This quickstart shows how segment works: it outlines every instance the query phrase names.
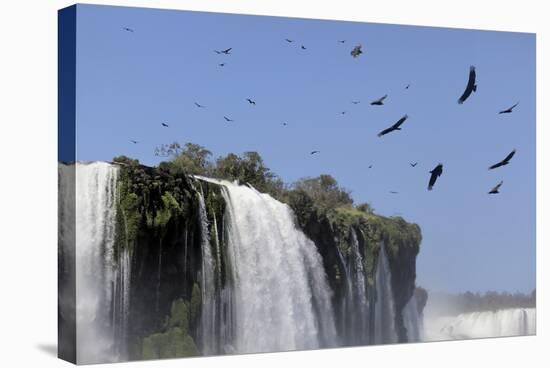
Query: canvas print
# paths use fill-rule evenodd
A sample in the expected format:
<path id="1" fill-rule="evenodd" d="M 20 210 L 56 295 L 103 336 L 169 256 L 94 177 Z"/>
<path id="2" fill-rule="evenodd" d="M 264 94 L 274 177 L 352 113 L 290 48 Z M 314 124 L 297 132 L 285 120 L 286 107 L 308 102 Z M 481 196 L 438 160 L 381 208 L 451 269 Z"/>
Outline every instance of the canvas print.
<path id="1" fill-rule="evenodd" d="M 121 7 L 77 5 L 59 11 L 59 357 L 78 364 L 283 351 L 527 335 L 536 334 L 535 223 L 535 34 Z"/>

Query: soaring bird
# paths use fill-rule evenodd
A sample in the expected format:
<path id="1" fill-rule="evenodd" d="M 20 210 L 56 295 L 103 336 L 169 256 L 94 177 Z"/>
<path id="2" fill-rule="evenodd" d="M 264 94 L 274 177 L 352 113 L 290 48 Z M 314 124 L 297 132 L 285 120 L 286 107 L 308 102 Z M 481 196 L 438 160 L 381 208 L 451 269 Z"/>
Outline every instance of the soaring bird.
<path id="1" fill-rule="evenodd" d="M 346 40 L 338 40 L 338 42 L 343 44 L 344 42 L 345 44 Z"/>
<path id="2" fill-rule="evenodd" d="M 394 191 L 390 191 L 391 194 L 397 194 L 400 192 Z"/>
<path id="3" fill-rule="evenodd" d="M 503 183 L 503 181 L 500 181 L 499 183 L 488 192 L 488 194 L 496 194 L 500 193 L 499 190 L 500 186 L 501 187 Z"/>
<path id="4" fill-rule="evenodd" d="M 470 66 L 470 69 L 468 82 L 464 92 L 460 98 L 458 99 L 458 103 L 462 105 L 471 94 L 473 92 L 477 91 L 475 66 Z"/>
<path id="5" fill-rule="evenodd" d="M 367 167 L 370 169 L 374 166 L 371 164 Z"/>
<path id="6" fill-rule="evenodd" d="M 413 163 L 409 163 L 411 167 L 416 167 L 418 163 L 419 162 L 415 162 Z"/>
<path id="7" fill-rule="evenodd" d="M 301 45 L 301 49 L 304 50 L 306 50 L 306 47 L 303 45 Z"/>
<path id="8" fill-rule="evenodd" d="M 511 158 L 515 155 L 516 151 L 514 148 L 502 161 L 501 161 L 489 167 L 489 170 L 497 168 L 503 166 L 508 165 Z"/>
<path id="9" fill-rule="evenodd" d="M 283 126 L 287 126 L 288 125 L 287 122 L 283 122 L 282 124 Z"/>
<path id="10" fill-rule="evenodd" d="M 137 144 L 138 142 L 139 141 L 131 140 L 129 141 L 133 143 L 133 144 Z"/>
<path id="11" fill-rule="evenodd" d="M 351 101 L 353 105 L 354 103 L 355 105 L 360 103 L 360 101 Z"/>
<path id="12" fill-rule="evenodd" d="M 379 133 L 378 132 L 378 137 L 381 137 L 387 134 L 396 130 L 401 130 L 400 126 L 403 124 L 408 117 L 408 115 L 404 115 L 404 116 L 400 118 L 397 122 L 390 127 L 385 129 Z"/>
<path id="13" fill-rule="evenodd" d="M 249 102 L 249 104 L 253 105 L 257 105 L 255 104 L 257 103 L 249 98 L 245 99 Z"/>
<path id="14" fill-rule="evenodd" d="M 218 66 L 223 67 L 227 64 L 225 63 L 219 63 Z"/>
<path id="15" fill-rule="evenodd" d="M 129 32 L 133 33 L 134 31 L 134 30 L 128 27 L 122 27 L 123 30 Z"/>
<path id="16" fill-rule="evenodd" d="M 285 38 L 285 41 L 289 43 L 291 43 L 295 41 L 287 38 Z"/>
<path id="17" fill-rule="evenodd" d="M 225 116 L 224 115 L 224 119 L 228 122 L 232 122 L 235 121 L 231 119 Z"/>
<path id="18" fill-rule="evenodd" d="M 161 123 L 162 126 L 165 127 L 169 127 L 169 125 L 165 123 Z"/>
<path id="19" fill-rule="evenodd" d="M 357 58 L 361 54 L 364 52 L 361 50 L 362 46 L 360 43 L 359 45 L 355 46 L 350 53 L 353 58 Z"/>
<path id="20" fill-rule="evenodd" d="M 341 111 L 340 113 L 341 115 L 345 115 L 346 113 L 346 111 Z"/>
<path id="21" fill-rule="evenodd" d="M 371 102 L 370 105 L 374 105 L 379 106 L 384 105 L 383 101 L 387 98 L 388 95 L 387 94 L 378 99 Z"/>
<path id="22" fill-rule="evenodd" d="M 231 52 L 232 48 L 227 48 L 229 49 L 221 50 L 214 50 L 217 54 L 221 54 L 230 55 L 230 50 Z"/>
<path id="23" fill-rule="evenodd" d="M 430 170 L 431 175 L 429 181 L 428 190 L 430 190 L 431 191 L 436 182 L 437 178 L 442 175 L 443 170 L 443 166 L 440 162 L 431 172 Z"/>
<path id="24" fill-rule="evenodd" d="M 512 106 L 507 109 L 499 111 L 499 114 L 512 113 L 513 109 L 520 103 L 518 102 L 516 103 Z"/>
<path id="25" fill-rule="evenodd" d="M 406 85 L 405 88 L 405 89 L 409 89 L 410 85 L 410 83 Z"/>
<path id="26" fill-rule="evenodd" d="M 316 150 L 313 151 L 312 152 L 311 150 L 310 155 L 314 155 L 315 154 L 320 153 L 320 151 Z"/>
<path id="27" fill-rule="evenodd" d="M 199 108 L 205 108 L 205 106 L 200 104 L 196 102 L 193 103 Z"/>

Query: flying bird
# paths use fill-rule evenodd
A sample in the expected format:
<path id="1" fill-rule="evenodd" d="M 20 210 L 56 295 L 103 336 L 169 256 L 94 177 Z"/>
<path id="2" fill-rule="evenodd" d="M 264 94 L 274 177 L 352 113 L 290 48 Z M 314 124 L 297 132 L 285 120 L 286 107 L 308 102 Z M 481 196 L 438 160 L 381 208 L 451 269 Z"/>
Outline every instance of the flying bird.
<path id="1" fill-rule="evenodd" d="M 468 82 L 464 92 L 460 98 L 459 97 L 458 102 L 459 104 L 463 104 L 468 98 L 471 94 L 473 92 L 477 91 L 475 66 L 470 66 L 470 69 Z"/>
<path id="2" fill-rule="evenodd" d="M 162 126 L 165 127 L 169 127 L 169 125 L 165 123 L 161 123 Z"/>
<path id="3" fill-rule="evenodd" d="M 131 140 L 129 141 L 133 143 L 133 144 L 137 144 L 138 142 L 139 141 Z"/>
<path id="4" fill-rule="evenodd" d="M 353 105 L 354 103 L 355 105 L 360 103 L 360 101 L 351 101 Z"/>
<path id="5" fill-rule="evenodd" d="M 415 162 L 413 163 L 409 163 L 411 167 L 416 167 L 418 163 L 419 162 Z"/>
<path id="6" fill-rule="evenodd" d="M 227 64 L 225 63 L 219 63 L 218 66 L 223 67 Z"/>
<path id="7" fill-rule="evenodd" d="M 285 41 L 289 43 L 291 43 L 295 41 L 287 38 L 285 38 Z"/>
<path id="8" fill-rule="evenodd" d="M 512 113 L 513 109 L 520 103 L 518 102 L 516 103 L 512 106 L 507 109 L 499 111 L 499 114 Z"/>
<path id="9" fill-rule="evenodd" d="M 205 108 L 205 106 L 200 104 L 196 102 L 193 103 L 199 108 Z"/>
<path id="10" fill-rule="evenodd" d="M 312 152 L 311 150 L 310 155 L 314 155 L 315 154 L 320 153 L 320 151 L 316 150 L 313 151 Z"/>
<path id="11" fill-rule="evenodd" d="M 253 105 L 257 105 L 255 104 L 257 103 L 249 98 L 245 99 L 249 102 L 249 104 Z"/>
<path id="12" fill-rule="evenodd" d="M 341 115 L 345 115 L 346 113 L 346 111 L 341 111 L 340 113 Z"/>
<path id="13" fill-rule="evenodd" d="M 431 175 L 429 181 L 428 190 L 430 190 L 431 191 L 436 182 L 437 178 L 442 175 L 443 170 L 443 166 L 440 162 L 431 172 L 430 170 Z"/>
<path id="14" fill-rule="evenodd" d="M 283 122 L 282 124 L 283 126 L 287 126 L 288 125 L 287 122 Z"/>
<path id="15" fill-rule="evenodd" d="M 306 47 L 303 45 L 301 45 L 301 49 L 304 50 L 306 50 Z"/>
<path id="16" fill-rule="evenodd" d="M 370 169 L 374 166 L 372 164 L 367 167 Z"/>
<path id="17" fill-rule="evenodd" d="M 353 58 L 357 58 L 361 54 L 364 52 L 361 50 L 362 46 L 360 43 L 359 45 L 355 46 L 350 53 Z"/>
<path id="18" fill-rule="evenodd" d="M 231 52 L 232 48 L 227 48 L 229 49 L 221 50 L 214 50 L 217 54 L 221 54 L 230 55 L 230 50 Z"/>
<path id="19" fill-rule="evenodd" d="M 394 191 L 390 191 L 391 194 L 397 194 L 400 192 Z"/>
<path id="20" fill-rule="evenodd" d="M 378 99 L 371 102 L 370 105 L 374 105 L 379 106 L 384 105 L 383 101 L 387 98 L 387 94 Z"/>
<path id="21" fill-rule="evenodd" d="M 410 86 L 410 83 L 406 85 L 405 88 L 406 89 L 408 90 Z"/>
<path id="22" fill-rule="evenodd" d="M 128 27 L 123 27 L 122 29 L 125 31 L 133 33 L 134 31 L 134 30 Z"/>
<path id="23" fill-rule="evenodd" d="M 515 154 L 516 152 L 515 148 L 514 150 L 509 153 L 503 160 L 489 167 L 489 170 L 494 169 L 499 167 L 504 166 L 509 164 L 509 162 Z"/>
<path id="24" fill-rule="evenodd" d="M 488 192 L 488 194 L 498 194 L 500 193 L 499 190 L 503 183 L 503 181 L 500 181 L 499 183 Z"/>
<path id="25" fill-rule="evenodd" d="M 346 40 L 338 40 L 338 42 L 343 44 L 344 42 L 345 44 Z"/>
<path id="26" fill-rule="evenodd" d="M 224 119 L 228 122 L 232 122 L 235 121 L 231 119 L 225 116 L 224 115 Z"/>
<path id="27" fill-rule="evenodd" d="M 404 115 L 404 116 L 400 118 L 397 122 L 390 127 L 385 129 L 379 133 L 378 132 L 378 137 L 381 137 L 387 134 L 396 130 L 401 130 L 400 126 L 403 124 L 408 117 L 408 115 Z"/>

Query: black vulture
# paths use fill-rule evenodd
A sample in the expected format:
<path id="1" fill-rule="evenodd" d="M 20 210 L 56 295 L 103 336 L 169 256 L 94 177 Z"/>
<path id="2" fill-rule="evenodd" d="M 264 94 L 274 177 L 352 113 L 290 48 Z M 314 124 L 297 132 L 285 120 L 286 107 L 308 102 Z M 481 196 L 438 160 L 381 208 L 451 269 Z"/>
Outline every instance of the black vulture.
<path id="1" fill-rule="evenodd" d="M 293 40 L 286 38 L 285 41 L 287 41 L 289 43 L 295 42 Z"/>
<path id="2" fill-rule="evenodd" d="M 405 88 L 405 89 L 409 89 L 410 85 L 410 83 L 406 85 Z"/>
<path id="3" fill-rule="evenodd" d="M 361 54 L 364 52 L 360 49 L 362 49 L 362 45 L 360 44 L 356 46 L 355 46 L 350 53 L 353 58 L 357 58 Z"/>
<path id="4" fill-rule="evenodd" d="M 205 108 L 205 106 L 200 104 L 196 102 L 193 103 L 199 108 Z"/>
<path id="5" fill-rule="evenodd" d="M 133 143 L 133 144 L 137 144 L 138 142 L 139 141 L 131 140 L 129 141 Z"/>
<path id="6" fill-rule="evenodd" d="M 394 124 L 390 127 L 385 129 L 379 133 L 378 132 L 378 137 L 381 137 L 387 134 L 396 130 L 401 130 L 400 126 L 403 124 L 408 117 L 408 115 L 405 115 L 401 118 Z"/>
<path id="7" fill-rule="evenodd" d="M 352 101 L 352 104 L 358 104 L 361 102 L 359 101 Z"/>
<path id="8" fill-rule="evenodd" d="M 374 166 L 372 164 L 367 167 L 370 169 Z"/>
<path id="9" fill-rule="evenodd" d="M 313 151 L 312 152 L 311 150 L 310 155 L 314 155 L 315 154 L 320 153 L 320 151 L 316 150 Z"/>
<path id="10" fill-rule="evenodd" d="M 128 27 L 123 27 L 122 29 L 128 32 L 129 32 L 133 33 L 134 31 L 134 30 Z"/>
<path id="11" fill-rule="evenodd" d="M 512 106 L 507 109 L 499 111 L 499 114 L 512 113 L 513 109 L 520 103 L 518 102 L 516 103 Z"/>
<path id="12" fill-rule="evenodd" d="M 287 126 L 288 125 L 287 122 L 283 122 L 282 124 L 283 126 Z"/>
<path id="13" fill-rule="evenodd" d="M 165 123 L 161 123 L 162 126 L 164 127 L 168 127 L 169 125 Z"/>
<path id="14" fill-rule="evenodd" d="M 306 47 L 303 45 L 301 45 L 301 49 L 304 50 L 306 50 Z"/>
<path id="15" fill-rule="evenodd" d="M 430 190 L 431 191 L 436 182 L 437 178 L 442 175 L 443 170 L 443 166 L 440 162 L 431 172 L 430 170 L 431 175 L 429 181 L 428 190 Z"/>
<path id="16" fill-rule="evenodd" d="M 257 103 L 249 98 L 245 99 L 249 102 L 249 104 L 253 105 L 257 105 L 255 104 Z"/>
<path id="17" fill-rule="evenodd" d="M 231 119 L 225 116 L 224 115 L 224 119 L 228 122 L 232 122 L 235 121 Z"/>
<path id="18" fill-rule="evenodd" d="M 418 163 L 419 162 L 415 162 L 413 163 L 409 163 L 411 167 L 416 167 Z"/>
<path id="19" fill-rule="evenodd" d="M 382 102 L 386 99 L 388 95 L 386 94 L 380 98 L 371 102 L 370 105 L 380 106 L 385 104 Z"/>
<path id="20" fill-rule="evenodd" d="M 468 82 L 464 92 L 460 98 L 459 97 L 458 102 L 459 104 L 463 104 L 470 95 L 477 90 L 476 80 L 476 76 L 475 67 L 470 65 L 470 69 Z"/>
<path id="21" fill-rule="evenodd" d="M 400 192 L 394 191 L 390 191 L 391 194 L 397 194 Z"/>
<path id="22" fill-rule="evenodd" d="M 487 193 L 489 194 L 496 194 L 500 193 L 499 190 L 503 183 L 503 181 L 500 181 L 496 186 L 491 189 L 492 190 Z"/>
<path id="23" fill-rule="evenodd" d="M 515 149 L 509 153 L 503 160 L 489 167 L 489 170 L 497 168 L 503 166 L 508 165 L 511 158 L 515 155 L 516 151 Z"/>
<path id="24" fill-rule="evenodd" d="M 219 65 L 218 63 L 218 66 L 223 67 L 227 64 L 224 63 L 220 63 Z"/>
<path id="25" fill-rule="evenodd" d="M 221 50 L 214 50 L 217 54 L 221 54 L 230 55 L 230 50 L 231 52 L 232 48 L 227 48 L 229 49 Z"/>
<path id="26" fill-rule="evenodd" d="M 341 111 L 340 113 L 341 115 L 345 115 L 346 113 L 346 111 Z"/>
<path id="27" fill-rule="evenodd" d="M 345 44 L 346 40 L 338 40 L 338 42 L 343 44 L 344 42 Z"/>

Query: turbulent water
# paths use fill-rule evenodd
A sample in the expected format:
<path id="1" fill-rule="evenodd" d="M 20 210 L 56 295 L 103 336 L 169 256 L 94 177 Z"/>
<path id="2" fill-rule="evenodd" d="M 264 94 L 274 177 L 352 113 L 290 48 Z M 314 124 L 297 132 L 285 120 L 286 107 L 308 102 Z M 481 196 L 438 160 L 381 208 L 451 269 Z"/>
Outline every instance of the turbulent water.
<path id="1" fill-rule="evenodd" d="M 536 310 L 533 308 L 518 308 L 516 309 L 506 309 L 495 311 L 487 311 L 462 314 L 448 321 L 440 328 L 439 335 L 441 339 L 449 338 L 454 339 L 460 339 L 528 335 L 534 335 L 536 332 Z"/>
<path id="2" fill-rule="evenodd" d="M 376 299 L 374 307 L 374 339 L 373 343 L 378 344 L 385 344 L 397 342 L 397 337 L 394 325 L 395 321 L 395 310 L 393 292 L 391 285 L 391 275 L 388 260 L 386 254 L 385 247 L 382 243 L 380 247 L 380 253 L 378 259 L 378 263 L 375 276 L 376 291 L 375 295 Z"/>
<path id="3" fill-rule="evenodd" d="M 60 201 L 62 206 L 70 206 L 72 199 L 76 197 L 75 208 L 76 219 L 65 215 L 71 211 L 60 211 L 61 227 L 65 229 L 74 228 L 76 244 L 71 244 L 61 239 L 62 249 L 66 257 L 74 256 L 76 275 L 76 353 L 78 363 L 88 363 L 125 360 L 125 347 L 127 324 L 127 314 L 129 302 L 130 268 L 130 256 L 127 251 L 119 252 L 116 256 L 114 251 L 116 216 L 116 189 L 118 170 L 116 166 L 100 162 L 76 165 L 76 186 L 74 179 L 75 166 L 60 165 Z"/>
<path id="4" fill-rule="evenodd" d="M 233 294 L 234 318 L 234 339 L 232 345 L 235 352 L 244 353 L 309 349 L 336 345 L 336 332 L 331 301 L 331 292 L 328 285 L 320 256 L 314 244 L 296 227 L 293 213 L 288 206 L 277 201 L 266 194 L 260 193 L 252 188 L 225 183 L 222 188 L 227 205 L 228 257 L 231 263 L 234 282 Z"/>

